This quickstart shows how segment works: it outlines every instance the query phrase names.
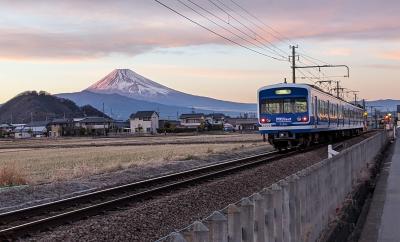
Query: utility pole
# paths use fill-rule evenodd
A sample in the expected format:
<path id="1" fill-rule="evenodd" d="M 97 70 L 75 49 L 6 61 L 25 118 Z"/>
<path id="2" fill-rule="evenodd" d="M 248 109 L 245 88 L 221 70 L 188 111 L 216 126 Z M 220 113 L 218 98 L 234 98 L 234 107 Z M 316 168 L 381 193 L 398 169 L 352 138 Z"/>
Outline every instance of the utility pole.
<path id="1" fill-rule="evenodd" d="M 354 92 L 355 99 L 354 102 L 356 106 L 357 104 L 357 94 L 358 93 Z"/>
<path id="2" fill-rule="evenodd" d="M 340 89 L 339 82 L 340 81 L 336 81 L 336 85 L 337 83 L 336 87 L 337 91 L 336 89 L 337 94 L 337 98 L 341 97 L 340 96 L 340 91 L 339 87 Z"/>
<path id="3" fill-rule="evenodd" d="M 298 46 L 291 46 L 292 50 L 292 58 L 291 56 L 292 60 L 292 81 L 295 85 L 296 81 L 296 48 L 298 48 Z"/>

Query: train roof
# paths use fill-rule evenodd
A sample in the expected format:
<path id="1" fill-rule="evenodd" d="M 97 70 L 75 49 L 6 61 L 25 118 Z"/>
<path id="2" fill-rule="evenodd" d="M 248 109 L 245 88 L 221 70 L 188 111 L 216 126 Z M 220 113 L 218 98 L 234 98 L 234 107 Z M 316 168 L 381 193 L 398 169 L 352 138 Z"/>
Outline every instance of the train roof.
<path id="1" fill-rule="evenodd" d="M 362 108 L 351 103 L 339 97 L 339 98 L 329 93 L 314 85 L 303 83 L 299 84 L 295 83 L 277 83 L 279 84 L 275 84 L 262 87 L 258 89 L 258 93 L 259 92 L 263 90 L 275 88 L 290 87 L 298 87 L 308 89 L 306 90 L 314 89 L 319 91 L 334 98 L 338 99 L 348 104 L 357 108 Z"/>

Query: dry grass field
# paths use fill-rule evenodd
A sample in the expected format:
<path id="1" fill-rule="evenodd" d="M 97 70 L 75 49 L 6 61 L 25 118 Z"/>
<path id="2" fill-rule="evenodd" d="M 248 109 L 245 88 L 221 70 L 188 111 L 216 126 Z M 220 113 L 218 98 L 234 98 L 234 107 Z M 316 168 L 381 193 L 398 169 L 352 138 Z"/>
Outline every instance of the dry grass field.
<path id="1" fill-rule="evenodd" d="M 206 159 L 207 155 L 214 154 L 227 153 L 233 151 L 239 151 L 248 147 L 254 147 L 265 144 L 258 142 L 246 142 L 242 143 L 200 144 L 173 145 L 169 144 L 118 146 L 87 147 L 79 148 L 60 148 L 8 150 L 4 152 L 0 152 L 0 187 L 5 186 L 25 184 L 35 184 L 72 179 L 107 172 L 138 166 L 158 166 L 179 161 L 187 161 L 197 159 Z"/>
<path id="2" fill-rule="evenodd" d="M 18 140 L 14 139 L 4 140 L 0 139 L 0 152 L 5 149 L 9 150 L 12 149 L 48 148 L 65 148 L 97 146 L 109 146 L 132 145 L 146 145 L 176 143 L 180 143 L 184 144 L 191 143 L 215 143 L 238 142 L 258 142 L 262 139 L 259 134 L 251 134 L 227 133 L 226 134 L 212 135 L 203 134 L 199 135 L 169 135 L 165 136 L 163 135 L 142 137 L 130 136 L 120 138 L 82 137 L 58 138 L 52 138 L 26 139 Z"/>

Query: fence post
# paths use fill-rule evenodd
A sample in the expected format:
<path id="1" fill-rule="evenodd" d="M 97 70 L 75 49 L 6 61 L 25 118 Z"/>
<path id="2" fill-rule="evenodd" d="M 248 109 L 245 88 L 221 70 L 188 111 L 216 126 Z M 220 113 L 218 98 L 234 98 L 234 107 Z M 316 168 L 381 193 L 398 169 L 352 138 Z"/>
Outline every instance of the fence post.
<path id="1" fill-rule="evenodd" d="M 240 217 L 242 230 L 242 242 L 253 242 L 254 240 L 254 205 L 250 200 L 249 198 L 243 198 L 241 201 L 240 213 Z"/>
<path id="2" fill-rule="evenodd" d="M 241 242 L 242 238 L 242 231 L 240 217 L 240 212 L 239 208 L 235 205 L 231 203 L 228 207 L 228 241 L 231 242 Z"/>
<path id="3" fill-rule="evenodd" d="M 274 183 L 271 188 L 272 188 L 273 203 L 274 211 L 274 226 L 275 224 L 274 237 L 275 241 L 283 241 L 283 231 L 282 224 L 283 226 L 282 217 L 282 190 L 281 188 L 278 184 Z"/>
<path id="4" fill-rule="evenodd" d="M 298 203 L 299 212 L 300 228 L 298 234 L 299 232 L 299 241 L 305 241 L 306 219 L 306 173 L 305 169 L 302 170 L 296 173 L 299 178 L 298 185 L 298 199 L 299 205 Z"/>
<path id="5" fill-rule="evenodd" d="M 264 198 L 265 216 L 265 240 L 269 242 L 274 242 L 274 232 L 275 228 L 274 219 L 274 214 L 273 193 L 271 189 L 271 188 L 266 188 L 262 190 L 261 194 Z"/>
<path id="6" fill-rule="evenodd" d="M 290 218 L 289 229 L 291 242 L 295 242 L 300 240 L 298 234 L 300 226 L 301 221 L 299 216 L 299 212 L 298 193 L 298 182 L 299 178 L 295 173 L 288 178 L 289 188 L 289 210 Z"/>
<path id="7" fill-rule="evenodd" d="M 209 223 L 209 231 L 210 237 L 209 241 L 212 242 L 227 242 L 228 240 L 227 223 L 227 219 L 223 214 L 218 211 L 214 211 L 213 213 L 207 220 Z"/>
<path id="8" fill-rule="evenodd" d="M 290 218 L 289 199 L 289 191 L 288 182 L 284 179 L 278 182 L 278 183 L 282 190 L 282 227 L 283 237 L 283 241 L 287 242 L 291 241 L 290 234 L 289 226 L 290 224 Z"/>
<path id="9" fill-rule="evenodd" d="M 264 242 L 266 241 L 265 236 L 265 223 L 266 219 L 265 215 L 265 202 L 263 197 L 258 193 L 257 193 L 253 195 L 254 207 L 254 215 L 255 219 L 254 230 L 255 232 L 254 237 L 254 241 L 260 242 Z"/>
<path id="10" fill-rule="evenodd" d="M 193 242 L 209 242 L 209 231 L 207 227 L 202 223 L 198 221 L 195 221 L 193 225 Z"/>

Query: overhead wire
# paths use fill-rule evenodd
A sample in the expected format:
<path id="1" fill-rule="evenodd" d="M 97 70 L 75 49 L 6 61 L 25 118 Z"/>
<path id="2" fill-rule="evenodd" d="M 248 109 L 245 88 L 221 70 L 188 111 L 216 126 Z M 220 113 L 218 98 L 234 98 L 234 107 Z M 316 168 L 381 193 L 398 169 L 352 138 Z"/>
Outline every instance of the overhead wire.
<path id="1" fill-rule="evenodd" d="M 173 12 L 189 21 L 198 26 L 226 40 L 227 41 L 246 49 L 253 52 L 264 56 L 270 58 L 281 61 L 288 61 L 285 59 L 280 59 L 276 57 L 263 53 L 257 50 L 255 50 L 242 44 L 223 35 L 211 29 L 192 19 L 188 17 L 180 12 L 165 4 L 159 0 L 154 0 L 154 1 Z"/>
<path id="2" fill-rule="evenodd" d="M 214 21 L 201 13 L 189 6 L 181 0 L 177 0 L 178 2 L 194 12 L 206 19 L 214 24 L 244 41 L 257 47 L 263 49 L 273 55 L 275 55 L 276 54 L 270 51 L 272 50 L 266 49 L 262 46 L 256 44 L 246 39 L 227 28 Z M 245 33 L 235 26 L 233 26 L 223 20 L 223 19 L 196 3 L 191 0 L 186 0 L 188 1 L 197 7 L 206 12 L 212 16 L 235 28 L 235 29 L 248 37 L 252 40 L 252 37 Z"/>
<path id="3" fill-rule="evenodd" d="M 242 14 L 240 12 L 236 11 L 232 8 L 226 4 L 219 0 L 215 0 L 217 1 L 222 5 L 226 7 L 229 10 L 233 12 L 253 25 L 266 33 L 270 35 L 279 41 L 283 41 L 273 33 L 269 31 L 268 31 L 264 28 L 263 28 L 253 21 L 248 18 Z M 289 54 L 285 51 L 276 46 L 271 42 L 269 40 L 270 45 L 272 46 L 286 55 L 288 55 Z M 234 2 L 233 3 L 238 6 L 240 6 Z M 243 9 L 242 7 L 241 9 Z"/>
<path id="4" fill-rule="evenodd" d="M 278 35 L 282 36 L 280 37 L 273 35 L 276 39 L 280 40 L 280 41 L 288 43 L 291 46 L 290 39 L 284 36 L 284 35 L 277 31 L 273 28 L 264 22 L 256 16 L 237 3 L 236 1 L 232 0 L 230 0 L 231 2 L 242 10 L 250 16 L 269 29 L 274 32 Z"/>
<path id="5" fill-rule="evenodd" d="M 290 45 L 294 45 L 290 42 L 292 42 L 292 40 L 278 31 L 276 30 L 271 26 L 267 24 L 258 17 L 245 8 L 239 4 L 234 0 L 230 0 L 232 3 L 248 15 L 254 19 L 259 23 L 264 26 L 268 28 L 270 31 L 266 31 L 269 33 L 278 40 L 279 40 L 286 43 Z M 300 56 L 303 56 L 303 58 L 307 59 L 312 63 L 316 65 L 320 64 L 316 62 L 319 62 L 325 64 L 329 64 L 329 63 L 313 57 L 303 52 L 298 52 Z M 261 29 L 266 30 L 253 22 L 250 20 L 248 20 L 252 22 Z M 216 0 L 219 1 L 221 0 Z"/>
<path id="6" fill-rule="evenodd" d="M 239 20 L 234 16 L 228 12 L 222 7 L 217 4 L 212 0 L 208 0 L 210 3 L 219 9 L 230 17 L 234 20 L 240 25 L 256 36 L 269 44 L 270 45 L 262 44 L 265 46 L 276 53 L 282 57 L 283 57 L 281 53 L 278 52 L 278 50 L 282 51 L 281 50 L 276 48 L 271 42 L 260 35 L 252 29 Z M 261 44 L 262 42 L 260 41 L 256 39 L 258 38 L 254 38 L 254 40 L 259 41 Z M 220 2 L 221 5 L 226 6 L 224 4 Z M 286 55 L 288 54 L 284 52 L 285 56 Z M 272 47 L 268 46 L 271 45 Z M 286 59 L 286 56 L 285 57 Z"/>

